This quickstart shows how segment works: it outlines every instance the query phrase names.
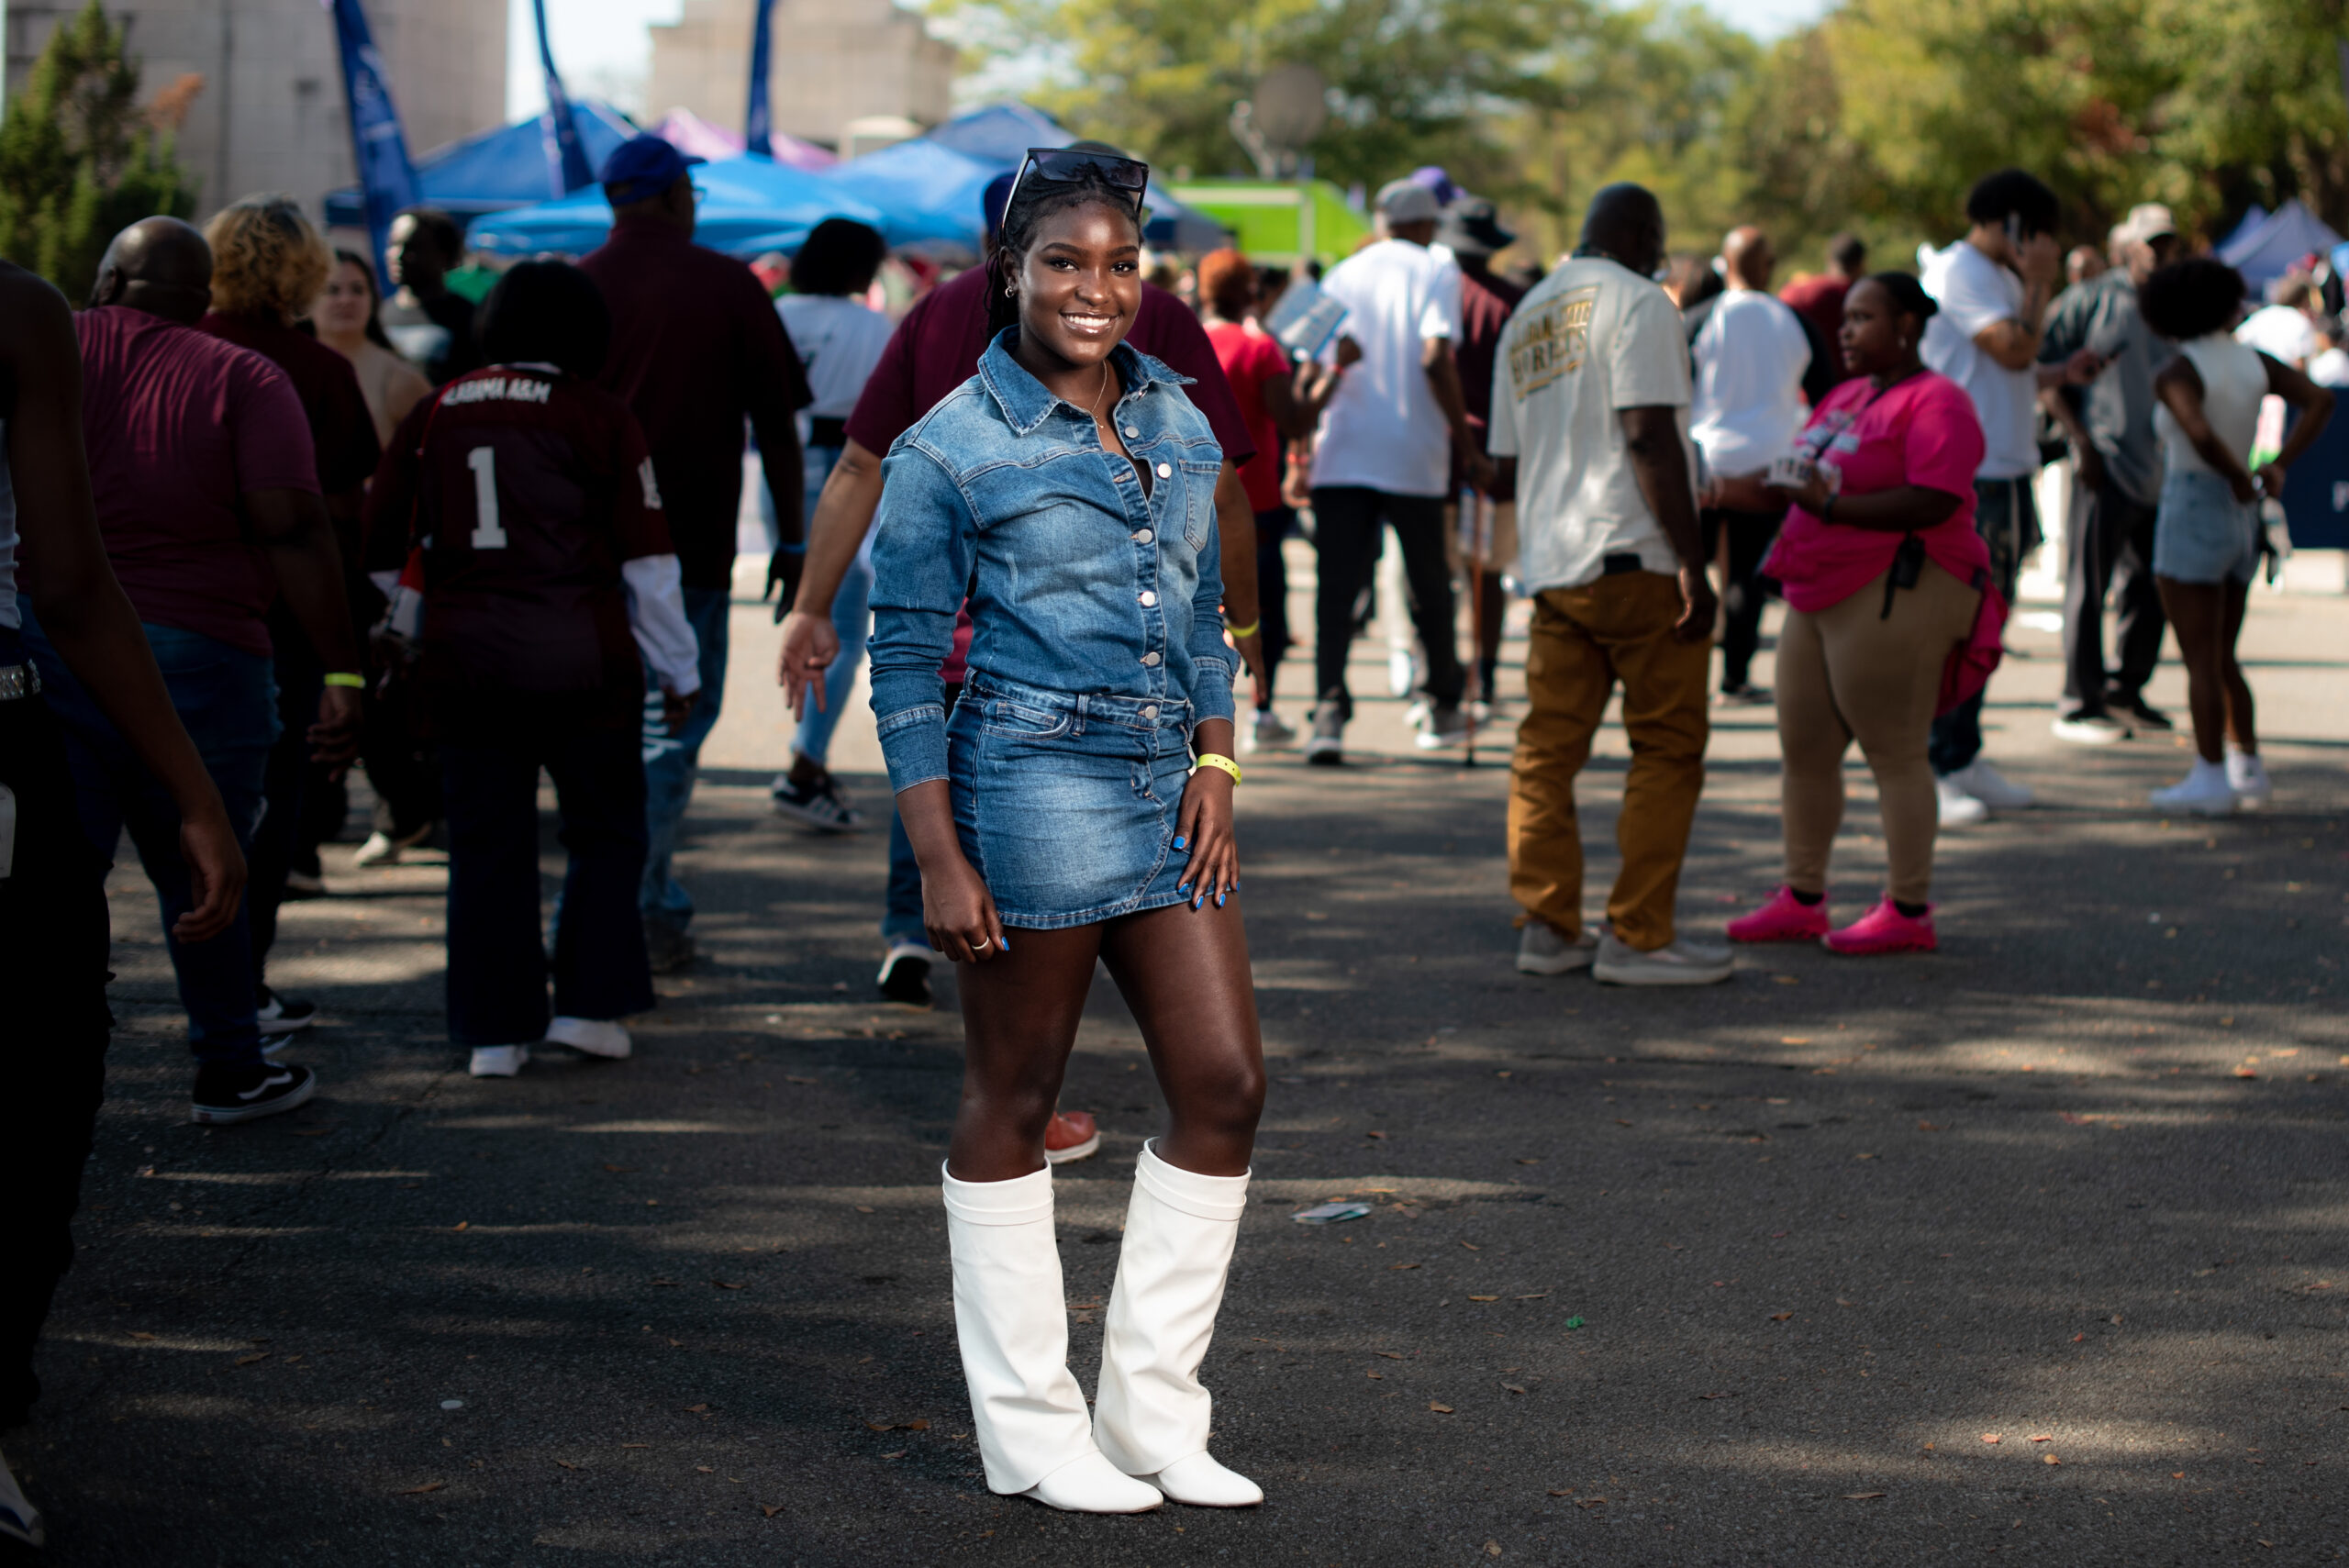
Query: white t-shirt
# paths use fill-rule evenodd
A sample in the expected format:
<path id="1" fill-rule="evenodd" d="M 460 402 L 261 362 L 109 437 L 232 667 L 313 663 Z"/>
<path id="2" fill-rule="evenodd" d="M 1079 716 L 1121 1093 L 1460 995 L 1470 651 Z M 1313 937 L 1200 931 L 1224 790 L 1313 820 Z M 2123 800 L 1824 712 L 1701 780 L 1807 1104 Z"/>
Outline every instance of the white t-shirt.
<path id="1" fill-rule="evenodd" d="M 803 365 L 813 401 L 805 413 L 809 417 L 846 418 L 852 411 L 865 384 L 889 340 L 893 328 L 887 317 L 846 296 L 785 294 L 774 304 Z"/>
<path id="2" fill-rule="evenodd" d="M 2254 312 L 2235 329 L 2234 338 L 2290 367 L 2302 368 L 2320 350 L 2313 326 L 2304 312 L 2294 306 L 2271 304 Z"/>
<path id="3" fill-rule="evenodd" d="M 1432 394 L 1423 360 L 1426 339 L 1442 338 L 1456 343 L 1460 335 L 1462 281 L 1458 264 L 1448 250 L 1390 239 L 1374 243 L 1334 267 L 1321 282 L 1322 292 L 1346 306 L 1348 314 L 1339 330 L 1360 344 L 1364 358 L 1349 368 L 1321 418 L 1310 481 L 1316 486 L 1362 486 L 1394 495 L 1441 496 L 1449 490 L 1450 428 Z"/>
<path id="4" fill-rule="evenodd" d="M 2309 361 L 2306 373 L 2317 384 L 2332 388 L 2349 386 L 2349 353 L 2339 348 L 2323 350 Z"/>
<path id="5" fill-rule="evenodd" d="M 2003 320 L 2021 320 L 2025 296 L 2024 284 L 2015 273 L 1964 240 L 1925 257 L 1920 282 L 1942 307 L 1929 321 L 1920 349 L 1925 365 L 1962 385 L 1973 402 L 1985 436 L 1986 449 L 1976 477 L 1987 480 L 2015 479 L 2034 473 L 2041 465 L 2035 426 L 2036 380 L 2033 369 L 2008 370 L 1976 343 L 1975 337 Z"/>
<path id="6" fill-rule="evenodd" d="M 1560 264 L 1520 303 L 1504 330 L 1496 369 L 1487 448 L 1494 457 L 1516 456 L 1520 577 L 1529 592 L 1579 586 L 1600 577 L 1609 554 L 1636 553 L 1647 571 L 1675 573 L 1679 562 L 1642 494 L 1629 457 L 1619 411 L 1638 406 L 1676 406 L 1685 439 L 1691 392 L 1687 346 L 1679 313 L 1660 288 L 1609 259 L 1572 257 Z M 1687 458 L 1693 487 L 1696 469 L 1692 448 Z"/>
<path id="7" fill-rule="evenodd" d="M 1790 450 L 1806 419 L 1800 383 L 1811 359 L 1808 339 L 1794 311 L 1765 292 L 1738 288 L 1718 297 L 1693 345 L 1695 368 L 1690 431 L 1714 473 L 1738 476 L 1759 472 Z"/>

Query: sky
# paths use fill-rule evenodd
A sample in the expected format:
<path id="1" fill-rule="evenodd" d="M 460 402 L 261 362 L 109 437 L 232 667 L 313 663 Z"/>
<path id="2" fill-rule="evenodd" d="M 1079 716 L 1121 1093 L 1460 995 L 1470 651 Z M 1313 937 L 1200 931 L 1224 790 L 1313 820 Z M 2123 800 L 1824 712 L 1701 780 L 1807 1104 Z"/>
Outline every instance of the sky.
<path id="1" fill-rule="evenodd" d="M 546 0 L 555 59 L 572 95 L 612 98 L 628 107 L 662 114 L 672 106 L 640 104 L 651 57 L 647 24 L 676 21 L 682 0 Z M 509 0 L 509 71 L 507 102 L 510 119 L 537 112 L 543 105 L 531 0 Z M 1762 38 L 1775 37 L 1818 16 L 1832 0 L 1703 0 L 1709 9 Z"/>

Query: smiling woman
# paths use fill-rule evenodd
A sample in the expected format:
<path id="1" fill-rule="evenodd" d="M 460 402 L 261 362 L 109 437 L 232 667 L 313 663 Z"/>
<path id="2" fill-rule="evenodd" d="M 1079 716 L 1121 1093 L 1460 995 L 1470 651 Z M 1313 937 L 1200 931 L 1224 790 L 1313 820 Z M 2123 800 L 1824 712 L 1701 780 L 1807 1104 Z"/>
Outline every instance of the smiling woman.
<path id="1" fill-rule="evenodd" d="M 919 862 L 930 945 L 962 965 L 967 1068 L 944 1182 L 961 1348 L 989 1487 L 1078 1512 L 1140 1512 L 1174 1499 L 1203 1506 L 1252 1506 L 1263 1494 L 1206 1453 L 1210 1399 L 1197 1380 L 1237 1234 L 1264 1083 L 1232 831 L 1232 659 L 1224 638 L 1214 493 L 1223 454 L 1179 375 L 1123 342 L 1141 305 L 1140 205 L 1148 170 L 1131 160 L 1074 149 L 1031 151 L 1011 196 L 989 280 L 996 333 L 975 374 L 897 439 L 886 462 L 874 553 L 872 695 L 902 818 Z M 1109 1308 L 1095 1420 L 1066 1365 L 1066 1318 L 1043 1141 L 1097 958 L 1105 962 L 1141 1024 L 1173 1114 L 1168 1135 L 1143 1147 Z M 965 596 L 974 624 L 964 695 L 949 722 L 938 674 Z"/>

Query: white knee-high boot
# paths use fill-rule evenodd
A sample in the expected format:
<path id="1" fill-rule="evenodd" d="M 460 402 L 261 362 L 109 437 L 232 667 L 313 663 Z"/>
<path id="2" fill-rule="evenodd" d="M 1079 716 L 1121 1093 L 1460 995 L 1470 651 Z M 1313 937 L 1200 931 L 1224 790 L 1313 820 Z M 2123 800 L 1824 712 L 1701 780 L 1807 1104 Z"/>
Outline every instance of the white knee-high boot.
<path id="1" fill-rule="evenodd" d="M 1207 1453 L 1212 1400 L 1197 1377 L 1211 1337 L 1245 1203 L 1248 1176 L 1215 1178 L 1167 1164 L 1146 1142 L 1140 1158 L 1105 1329 L 1103 1362 L 1096 1407 L 1096 1436 L 1102 1452 L 1122 1472 L 1141 1477 L 1177 1501 L 1210 1507 L 1249 1507 L 1264 1500 L 1256 1485 L 1222 1466 Z"/>
<path id="2" fill-rule="evenodd" d="M 973 1409 L 974 1429 L 989 1487 L 995 1493 L 1026 1495 L 1063 1510 L 1104 1513 L 1140 1512 L 1162 1506 L 1161 1494 L 1114 1467 L 1095 1446 L 1079 1385 L 1067 1366 L 1067 1319 L 1060 1261 L 1055 1243 L 1050 1168 L 1009 1181 L 969 1184 L 941 1171 L 953 1273 L 953 1296 L 959 1345 Z"/>

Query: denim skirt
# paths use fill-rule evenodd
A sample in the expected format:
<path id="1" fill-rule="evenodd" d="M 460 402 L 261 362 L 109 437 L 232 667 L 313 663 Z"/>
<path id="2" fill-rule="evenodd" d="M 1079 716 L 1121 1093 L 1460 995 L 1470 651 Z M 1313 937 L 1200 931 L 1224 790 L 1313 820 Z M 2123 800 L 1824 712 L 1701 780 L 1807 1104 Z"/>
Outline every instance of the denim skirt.
<path id="1" fill-rule="evenodd" d="M 2255 573 L 2260 553 L 2261 526 L 2257 504 L 2237 501 L 2226 481 L 2206 471 L 2174 471 L 2166 476 L 2160 495 L 2156 517 L 2153 570 L 2156 575 L 2185 584 L 2215 584 L 2227 580 L 2248 584 Z"/>
<path id="2" fill-rule="evenodd" d="M 1055 692 L 995 679 L 974 670 L 949 722 L 949 773 L 953 813 L 963 851 L 987 886 L 1005 926 L 1024 929 L 1072 928 L 1183 902 L 1188 851 L 1174 850 L 1177 814 L 1190 770 L 1191 707 L 1186 701 Z"/>

